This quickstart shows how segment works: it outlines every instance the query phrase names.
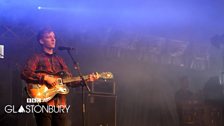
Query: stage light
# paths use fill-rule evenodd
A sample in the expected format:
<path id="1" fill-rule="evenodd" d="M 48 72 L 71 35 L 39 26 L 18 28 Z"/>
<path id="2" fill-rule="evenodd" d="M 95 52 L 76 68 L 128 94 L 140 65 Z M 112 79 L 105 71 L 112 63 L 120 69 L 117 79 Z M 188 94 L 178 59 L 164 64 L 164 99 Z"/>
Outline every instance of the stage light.
<path id="1" fill-rule="evenodd" d="M 4 58 L 4 45 L 0 45 L 0 58 Z"/>
<path id="2" fill-rule="evenodd" d="M 40 6 L 38 6 L 37 9 L 40 10 L 43 8 Z"/>

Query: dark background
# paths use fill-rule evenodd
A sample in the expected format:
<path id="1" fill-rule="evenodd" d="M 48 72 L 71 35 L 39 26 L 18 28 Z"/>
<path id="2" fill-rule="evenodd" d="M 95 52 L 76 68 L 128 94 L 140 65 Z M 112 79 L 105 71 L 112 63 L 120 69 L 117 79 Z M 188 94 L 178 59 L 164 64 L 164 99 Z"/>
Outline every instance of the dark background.
<path id="1" fill-rule="evenodd" d="M 20 72 L 23 67 L 26 60 L 31 54 L 39 49 L 39 45 L 36 40 L 36 35 L 38 30 L 46 26 L 50 26 L 55 30 L 57 41 L 57 46 L 61 45 L 77 48 L 72 54 L 79 61 L 83 73 L 86 74 L 97 71 L 101 72 L 106 71 L 111 71 L 114 75 L 114 80 L 116 83 L 117 107 L 117 126 L 135 126 L 139 125 L 144 126 L 178 126 L 178 118 L 174 96 L 177 91 L 180 87 L 179 78 L 187 75 L 190 79 L 190 90 L 196 94 L 202 92 L 206 81 L 211 77 L 216 76 L 220 76 L 222 71 L 222 48 L 217 48 L 210 42 L 222 43 L 223 27 L 224 29 L 223 1 L 204 1 L 200 0 L 168 1 L 162 0 L 134 1 L 84 0 L 54 0 L 49 0 L 45 1 L 37 0 L 22 0 L 18 1 L 14 0 L 0 0 L 0 44 L 5 45 L 5 58 L 0 60 L 0 93 L 1 105 L 0 121 L 6 125 L 10 125 L 14 123 L 18 125 L 25 125 L 33 124 L 34 120 L 31 115 L 13 114 L 4 114 L 4 106 L 8 104 L 19 105 L 24 104 L 26 96 L 23 89 L 25 84 L 20 78 Z M 79 94 L 80 88 L 74 88 L 68 97 L 69 102 L 72 106 L 72 112 L 69 118 L 74 126 L 80 119 L 81 113 L 76 112 L 78 108 L 76 105 L 80 100 Z M 65 60 L 72 70 L 72 62 L 65 52 L 58 52 Z M 75 71 L 72 72 L 77 75 Z"/>

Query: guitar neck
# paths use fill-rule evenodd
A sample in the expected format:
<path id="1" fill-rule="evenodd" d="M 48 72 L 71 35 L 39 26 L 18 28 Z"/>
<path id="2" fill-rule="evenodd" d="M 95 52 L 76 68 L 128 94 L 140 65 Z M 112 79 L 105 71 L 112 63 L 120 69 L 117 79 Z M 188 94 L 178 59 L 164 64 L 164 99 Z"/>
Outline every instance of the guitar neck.
<path id="1" fill-rule="evenodd" d="M 63 79 L 63 83 L 77 82 L 80 82 L 81 80 L 81 78 L 79 77 L 67 77 L 69 78 L 65 78 Z M 86 76 L 83 76 L 84 80 L 87 80 L 88 79 L 88 75 L 84 75 Z"/>
<path id="2" fill-rule="evenodd" d="M 99 77 L 96 79 L 104 79 L 104 80 L 108 79 L 112 79 L 113 78 L 113 74 L 110 72 L 104 72 L 100 73 L 97 73 L 97 77 Z M 81 78 L 79 77 L 70 77 L 62 79 L 63 83 L 64 83 L 67 84 L 65 83 L 76 82 L 80 82 L 81 80 Z M 89 79 L 89 75 L 85 75 L 83 76 L 84 80 L 85 80 Z"/>

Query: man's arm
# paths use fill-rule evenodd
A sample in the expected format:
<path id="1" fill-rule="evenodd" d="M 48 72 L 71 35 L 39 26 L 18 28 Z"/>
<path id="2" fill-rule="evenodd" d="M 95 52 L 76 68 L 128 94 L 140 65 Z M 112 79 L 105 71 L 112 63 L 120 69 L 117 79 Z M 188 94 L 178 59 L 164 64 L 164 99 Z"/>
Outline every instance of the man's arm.
<path id="1" fill-rule="evenodd" d="M 35 55 L 28 59 L 27 63 L 26 61 L 26 64 L 22 72 L 21 73 L 21 78 L 27 82 L 33 82 L 31 81 L 42 83 L 44 80 L 44 75 L 40 73 L 35 73 L 39 60 L 38 56 L 36 55 Z"/>

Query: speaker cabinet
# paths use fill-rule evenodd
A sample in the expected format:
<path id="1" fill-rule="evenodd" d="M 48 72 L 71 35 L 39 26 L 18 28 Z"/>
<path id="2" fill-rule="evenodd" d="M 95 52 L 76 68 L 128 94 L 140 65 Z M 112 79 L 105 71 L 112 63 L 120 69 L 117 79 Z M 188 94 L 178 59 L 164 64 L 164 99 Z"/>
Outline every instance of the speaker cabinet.
<path id="1" fill-rule="evenodd" d="M 92 94 L 88 94 L 87 98 L 86 107 L 86 122 L 87 126 L 116 126 L 116 96 L 114 95 L 106 95 Z"/>
<path id="2" fill-rule="evenodd" d="M 92 92 L 100 94 L 113 95 L 115 95 L 116 90 L 115 92 L 116 87 L 115 87 L 116 85 L 114 80 L 106 80 L 108 81 L 101 80 L 97 80 L 99 81 L 95 81 L 94 84 L 90 84 L 89 87 L 90 87 Z"/>

